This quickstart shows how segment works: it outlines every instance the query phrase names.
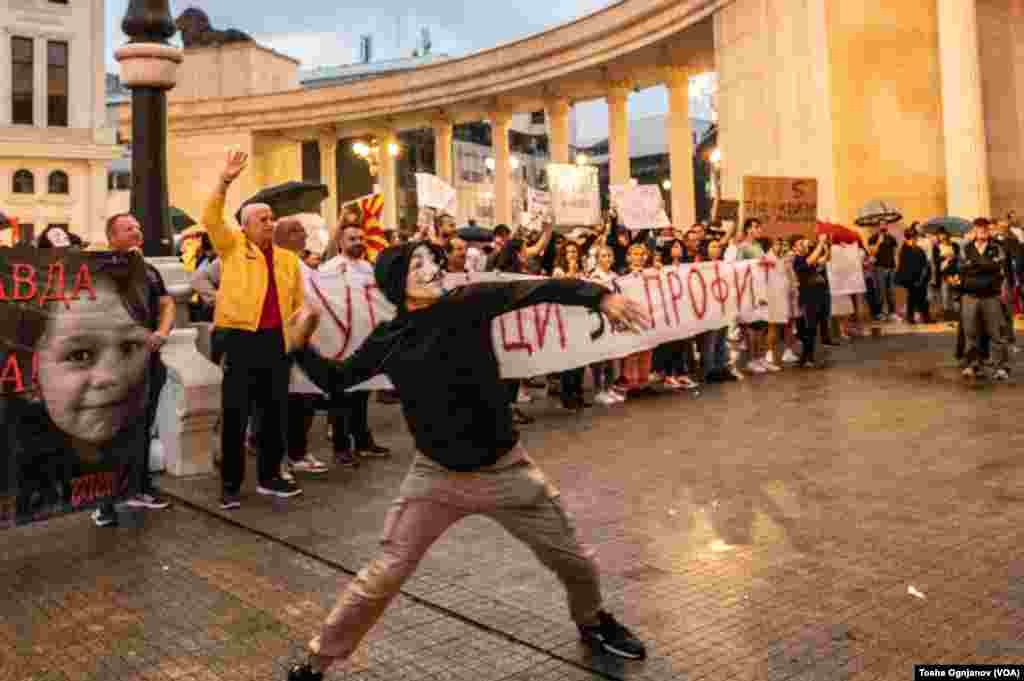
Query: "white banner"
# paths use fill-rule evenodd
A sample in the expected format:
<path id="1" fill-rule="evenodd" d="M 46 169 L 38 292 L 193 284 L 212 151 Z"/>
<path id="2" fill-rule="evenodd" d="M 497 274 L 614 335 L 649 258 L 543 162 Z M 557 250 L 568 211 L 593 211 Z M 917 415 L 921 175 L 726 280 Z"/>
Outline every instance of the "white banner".
<path id="1" fill-rule="evenodd" d="M 616 208 L 619 218 L 628 230 L 656 229 L 672 226 L 665 211 L 662 194 L 658 185 L 642 185 L 625 184 L 609 186 L 612 205 Z"/>
<path id="2" fill-rule="evenodd" d="M 614 330 L 605 317 L 582 307 L 549 304 L 537 305 L 500 316 L 492 324 L 492 338 L 503 378 L 526 378 L 558 372 L 651 349 L 666 342 L 689 337 L 739 321 L 769 321 L 781 324 L 788 320 L 790 285 L 780 262 L 769 258 L 734 263 L 716 262 L 670 267 L 619 277 L 613 286 L 625 295 L 644 304 L 653 320 L 652 328 L 637 334 Z M 324 356 L 343 359 L 355 352 L 376 325 L 394 317 L 395 309 L 378 290 L 372 275 L 305 270 L 306 303 L 321 313 L 321 321 L 313 343 Z M 451 289 L 464 284 L 487 281 L 511 281 L 538 277 L 487 272 L 446 275 L 446 287 Z M 291 392 L 321 393 L 297 368 L 293 370 Z M 351 390 L 389 389 L 391 385 L 386 376 L 377 376 Z"/>
<path id="3" fill-rule="evenodd" d="M 866 283 L 863 268 L 863 255 L 859 246 L 852 244 L 833 245 L 831 249 L 831 257 L 827 265 L 827 273 L 832 297 L 866 293 Z"/>
<path id="4" fill-rule="evenodd" d="M 559 164 L 549 163 L 547 167 L 547 178 L 551 196 L 551 204 L 556 224 L 563 226 L 593 226 L 601 223 L 601 209 L 598 180 L 598 168 L 591 166 L 583 166 L 572 164 Z"/>
<path id="5" fill-rule="evenodd" d="M 531 187 L 527 187 L 527 210 L 521 214 L 521 224 L 524 226 L 531 226 L 540 227 L 545 219 L 552 217 L 551 208 L 551 196 L 549 192 L 538 190 Z"/>
<path id="6" fill-rule="evenodd" d="M 417 189 L 417 201 L 420 207 L 427 207 L 436 209 L 440 213 L 456 216 L 457 194 L 456 190 L 439 178 L 434 175 L 426 173 L 415 173 Z"/>

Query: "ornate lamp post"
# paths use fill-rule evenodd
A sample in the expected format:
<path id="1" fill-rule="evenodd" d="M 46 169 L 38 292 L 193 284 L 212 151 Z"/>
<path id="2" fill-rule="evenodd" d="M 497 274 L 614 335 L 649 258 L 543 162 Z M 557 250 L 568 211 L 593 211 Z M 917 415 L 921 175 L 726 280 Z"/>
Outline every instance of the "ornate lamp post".
<path id="1" fill-rule="evenodd" d="M 167 40 L 176 32 L 167 0 L 131 0 L 122 24 L 122 30 L 131 40 L 114 54 L 121 67 L 121 79 L 124 85 L 132 90 L 132 173 L 131 212 L 137 216 L 144 229 L 144 256 L 173 256 L 172 226 L 168 208 L 167 185 L 167 120 L 166 91 L 175 85 L 177 68 L 183 60 L 182 51 L 167 44 Z"/>

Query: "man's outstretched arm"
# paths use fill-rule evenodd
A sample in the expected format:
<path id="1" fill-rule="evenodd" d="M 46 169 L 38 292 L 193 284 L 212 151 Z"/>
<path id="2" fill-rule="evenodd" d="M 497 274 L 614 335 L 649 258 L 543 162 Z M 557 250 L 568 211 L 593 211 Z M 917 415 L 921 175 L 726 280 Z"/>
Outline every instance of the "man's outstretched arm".
<path id="1" fill-rule="evenodd" d="M 304 306 L 289 319 L 286 330 L 291 350 L 289 356 L 317 387 L 329 395 L 336 395 L 381 373 L 386 359 L 387 345 L 374 339 L 373 333 L 348 359 L 338 360 L 326 358 L 309 345 L 309 341 L 319 321 L 318 314 Z"/>

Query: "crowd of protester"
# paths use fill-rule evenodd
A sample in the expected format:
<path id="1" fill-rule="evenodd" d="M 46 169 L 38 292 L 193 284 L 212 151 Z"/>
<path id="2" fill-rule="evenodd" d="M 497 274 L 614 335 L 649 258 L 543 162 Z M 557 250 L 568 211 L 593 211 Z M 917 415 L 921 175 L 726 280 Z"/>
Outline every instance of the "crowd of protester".
<path id="1" fill-rule="evenodd" d="M 785 367 L 823 367 L 821 345 L 834 346 L 865 333 L 860 320 L 868 316 L 878 323 L 946 323 L 958 329 L 957 358 L 962 360 L 965 376 L 974 377 L 988 361 L 997 380 L 1006 379 L 1014 346 L 1013 317 L 1024 317 L 1024 233 L 1013 214 L 998 222 L 979 217 L 963 236 L 911 226 L 882 226 L 855 242 L 863 265 L 866 295 L 833 297 L 826 270 L 834 247 L 832 235 L 769 237 L 758 220 L 637 231 L 626 230 L 611 209 L 600 226 L 560 233 L 550 224 L 512 228 L 498 224 L 484 241 L 471 241 L 450 216 L 441 215 L 433 226 L 392 231 L 391 241 L 430 240 L 444 250 L 448 272 L 489 271 L 590 280 L 613 288 L 618 277 L 692 263 L 772 259 L 781 265 L 791 281 L 790 322 L 734 324 L 620 358 L 547 376 L 505 381 L 516 424 L 533 422 L 522 406 L 539 398 L 532 390 L 543 390 L 567 411 L 591 408 L 584 386 L 588 372 L 593 386 L 593 401 L 607 408 L 621 404 L 639 391 L 693 390 L 703 385 L 744 380 L 748 376 L 778 373 Z M 295 474 L 323 475 L 329 467 L 309 452 L 309 434 L 316 411 L 326 411 L 335 464 L 349 468 L 391 453 L 373 439 L 368 416 L 370 392 L 357 390 L 335 400 L 289 393 L 290 367 L 284 323 L 304 302 L 304 277 L 310 270 L 372 273 L 359 208 L 347 207 L 323 250 L 309 251 L 306 229 L 297 217 L 276 218 L 268 205 L 250 204 L 239 211 L 241 231 L 225 223 L 224 197 L 231 180 L 224 178 L 209 201 L 202 224 L 180 253 L 195 290 L 188 307 L 193 322 L 212 322 L 211 359 L 224 368 L 219 464 L 222 481 L 222 508 L 238 508 L 248 455 L 257 457 L 257 492 L 284 499 L 301 493 Z M 151 348 L 158 351 L 173 326 L 174 304 L 155 268 L 149 267 Z M 142 231 L 134 216 L 122 214 L 112 217 L 106 229 L 110 249 L 131 250 L 141 247 Z M 149 509 L 167 506 L 148 482 L 132 503 Z M 155 351 L 151 387 L 154 406 L 166 374 Z M 60 234 L 47 234 L 38 246 L 80 245 Z M 113 523 L 113 512 L 105 506 L 94 516 L 98 525 Z M 896 287 L 906 289 L 904 309 L 897 310 Z"/>

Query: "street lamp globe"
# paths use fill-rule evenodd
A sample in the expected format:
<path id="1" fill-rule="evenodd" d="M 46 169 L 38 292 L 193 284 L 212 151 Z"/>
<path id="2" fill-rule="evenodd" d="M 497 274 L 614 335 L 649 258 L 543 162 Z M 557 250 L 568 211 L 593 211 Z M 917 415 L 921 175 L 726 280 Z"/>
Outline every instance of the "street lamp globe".
<path id="1" fill-rule="evenodd" d="M 589 157 L 584 153 L 579 153 L 576 157 L 575 161 L 577 165 L 587 165 L 589 162 Z"/>
<path id="2" fill-rule="evenodd" d="M 485 160 L 485 164 L 488 170 L 493 172 L 495 168 L 495 161 L 493 157 L 487 157 Z"/>
<path id="3" fill-rule="evenodd" d="M 721 153 L 720 149 L 716 147 L 712 152 L 709 159 L 711 163 L 716 165 L 720 164 L 721 160 Z"/>
<path id="4" fill-rule="evenodd" d="M 665 191 L 669 191 L 671 188 L 672 184 L 670 179 L 665 179 L 662 183 L 662 187 Z"/>

